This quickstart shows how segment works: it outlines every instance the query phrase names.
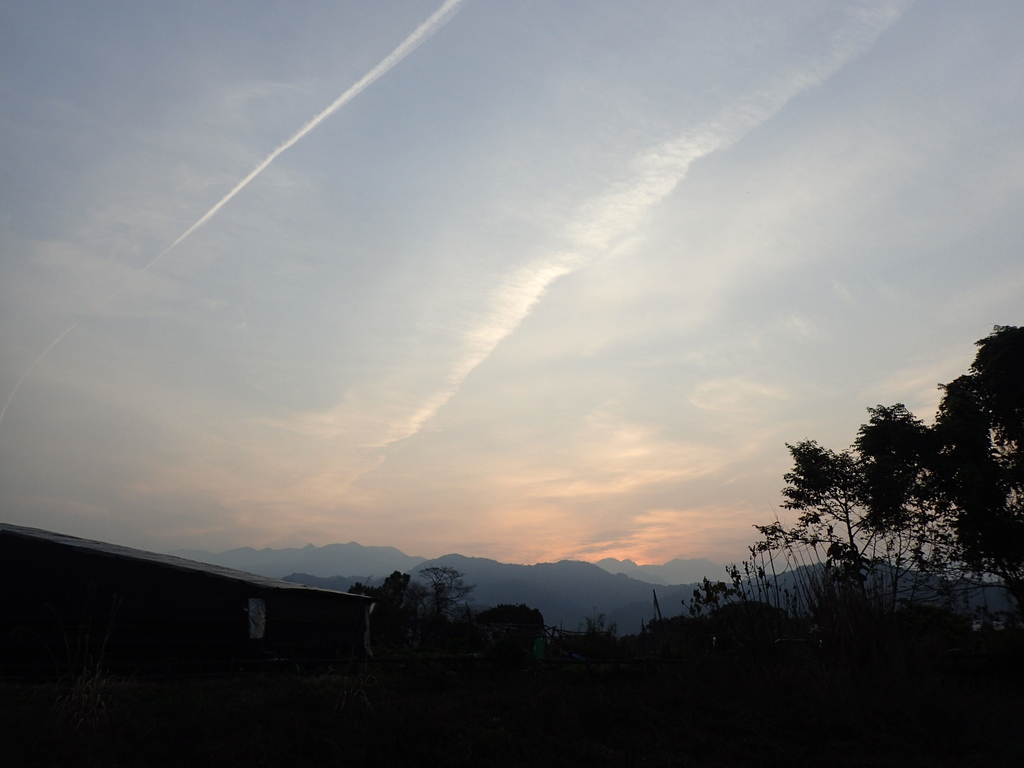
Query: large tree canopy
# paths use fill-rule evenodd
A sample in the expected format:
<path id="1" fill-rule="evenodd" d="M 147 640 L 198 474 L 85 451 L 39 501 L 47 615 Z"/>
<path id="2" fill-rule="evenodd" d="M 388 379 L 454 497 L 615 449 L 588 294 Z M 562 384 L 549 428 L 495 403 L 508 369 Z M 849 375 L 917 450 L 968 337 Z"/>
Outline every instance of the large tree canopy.
<path id="1" fill-rule="evenodd" d="M 1024 605 L 1024 424 L 1024 328 L 997 325 L 992 334 L 977 343 L 979 350 L 969 372 L 945 386 L 934 430 L 937 438 L 938 454 L 934 461 L 936 476 L 936 501 L 940 512 L 950 516 L 960 556 L 973 571 L 1000 577 L 1020 604 Z"/>
<path id="2" fill-rule="evenodd" d="M 872 572 L 892 576 L 894 600 L 902 573 L 954 576 L 970 575 L 984 580 L 999 579 L 1020 605 L 1024 606 L 1024 335 L 1024 328 L 997 325 L 991 334 L 977 343 L 979 350 L 969 372 L 946 385 L 934 425 L 928 426 L 900 404 L 869 408 L 869 422 L 861 426 L 852 449 L 836 453 L 808 440 L 789 447 L 795 468 L 785 475 L 784 507 L 801 512 L 795 525 L 787 529 L 779 523 L 758 528 L 766 538 L 757 548 L 814 551 L 838 579 L 862 585 Z"/>

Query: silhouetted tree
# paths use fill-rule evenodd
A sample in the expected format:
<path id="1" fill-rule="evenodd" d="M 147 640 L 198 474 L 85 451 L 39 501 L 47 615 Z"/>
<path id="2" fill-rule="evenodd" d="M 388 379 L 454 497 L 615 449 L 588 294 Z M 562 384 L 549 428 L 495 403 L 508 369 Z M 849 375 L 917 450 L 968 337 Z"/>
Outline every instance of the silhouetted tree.
<path id="1" fill-rule="evenodd" d="M 783 476 L 787 484 L 783 491 L 785 508 L 801 511 L 796 526 L 785 533 L 791 543 L 805 544 L 817 552 L 819 547 L 823 551 L 825 564 L 845 581 L 862 584 L 870 567 L 867 553 L 872 549 L 873 537 L 864 512 L 864 481 L 862 467 L 856 456 L 849 451 L 836 452 L 823 448 L 813 441 L 806 441 L 787 446 L 794 461 L 794 469 Z"/>
<path id="2" fill-rule="evenodd" d="M 429 619 L 433 622 L 443 619 L 450 619 L 465 611 L 466 598 L 471 594 L 476 585 L 467 585 L 463 580 L 464 574 L 456 569 L 448 566 L 431 566 L 420 570 L 419 573 L 424 577 L 427 595 Z"/>
<path id="3" fill-rule="evenodd" d="M 795 463 L 793 470 L 785 474 L 784 507 L 800 513 L 795 524 L 787 529 L 779 522 L 757 527 L 764 538 L 751 549 L 755 558 L 766 559 L 769 567 L 824 564 L 826 576 L 840 589 L 856 590 L 862 598 L 885 599 L 890 610 L 895 610 L 899 598 L 910 598 L 931 573 L 944 572 L 948 564 L 948 541 L 942 536 L 947 527 L 937 515 L 927 466 L 921 458 L 928 445 L 927 428 L 900 404 L 869 409 L 870 421 L 861 427 L 853 448 L 836 453 L 809 440 L 788 447 Z M 758 565 L 748 574 L 765 581 L 764 565 Z M 776 563 L 775 554 L 785 555 L 785 563 Z"/>
<path id="4" fill-rule="evenodd" d="M 381 642 L 394 645 L 406 645 L 414 639 L 418 606 L 416 590 L 410 588 L 411 575 L 395 571 L 384 580 L 381 586 L 373 587 L 357 582 L 348 589 L 351 593 L 367 595 L 376 599 L 371 621 L 371 635 L 374 642 Z"/>
<path id="5" fill-rule="evenodd" d="M 935 465 L 939 480 L 936 485 L 940 509 L 951 519 L 959 556 L 974 573 L 998 577 L 1017 601 L 1018 607 L 1024 607 L 1024 327 L 996 326 L 989 336 L 977 342 L 979 349 L 969 372 L 944 387 L 935 429 L 940 449 Z"/>
<path id="6" fill-rule="evenodd" d="M 779 522 L 757 527 L 763 539 L 750 549 L 754 558 L 766 558 L 774 566 L 776 555 L 785 555 L 788 565 L 822 563 L 835 582 L 865 593 L 868 580 L 889 582 L 890 609 L 896 610 L 898 597 L 912 597 L 924 577 L 942 577 L 951 582 L 968 574 L 985 579 L 997 577 L 1019 604 L 1024 604 L 1024 328 L 996 326 L 992 334 L 978 342 L 979 351 L 968 373 L 945 386 L 935 426 L 927 426 L 900 404 L 872 408 L 851 449 L 836 453 L 810 440 L 788 446 L 795 465 L 785 476 L 784 507 L 800 512 L 795 525 L 787 528 Z"/>

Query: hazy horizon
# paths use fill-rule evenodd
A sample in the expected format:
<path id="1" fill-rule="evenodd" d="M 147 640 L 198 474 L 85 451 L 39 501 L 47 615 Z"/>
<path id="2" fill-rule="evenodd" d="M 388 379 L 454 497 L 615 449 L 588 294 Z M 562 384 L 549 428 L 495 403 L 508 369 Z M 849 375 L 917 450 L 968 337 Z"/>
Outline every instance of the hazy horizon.
<path id="1" fill-rule="evenodd" d="M 295 545 L 287 547 L 252 547 L 245 545 L 224 550 L 211 551 L 198 548 L 182 548 L 163 550 L 164 554 L 174 554 L 188 552 L 204 552 L 209 554 L 218 555 L 241 549 L 252 549 L 256 551 L 261 551 L 268 549 L 275 551 L 286 549 L 301 550 L 311 546 L 318 549 L 338 545 L 344 546 L 355 545 L 368 548 L 398 549 L 402 554 L 412 558 L 421 558 L 426 561 L 441 559 L 449 555 L 460 555 L 470 557 L 481 557 L 453 551 L 429 556 L 413 552 L 407 552 L 396 547 L 384 544 L 364 544 L 354 541 L 343 542 L 339 541 L 318 545 L 311 542 L 304 545 Z M 579 560 L 595 565 L 608 560 L 613 560 L 623 563 L 629 562 L 640 568 L 665 565 L 676 560 L 687 561 L 708 560 L 704 558 L 670 558 L 663 562 L 639 563 L 627 558 L 599 558 L 594 560 Z M 524 565 L 531 565 L 542 564 L 539 562 L 523 562 L 515 561 L 507 564 Z M 725 564 L 711 562 L 716 566 Z"/>
<path id="2" fill-rule="evenodd" d="M 994 324 L 1024 325 L 1024 50 L 1017 41 L 1024 5 L 1008 1 L 792 0 L 783 3 L 613 2 L 434 0 L 289 6 L 265 1 L 54 3 L 0 2 L 0 507 L 4 521 L 152 550 L 284 547 L 352 541 L 435 557 L 452 552 L 518 563 L 613 557 L 652 565 L 678 558 L 734 562 L 781 508 L 788 444 L 811 438 L 837 450 L 850 445 L 870 406 L 900 402 L 930 421 L 944 383 L 962 374 Z"/>

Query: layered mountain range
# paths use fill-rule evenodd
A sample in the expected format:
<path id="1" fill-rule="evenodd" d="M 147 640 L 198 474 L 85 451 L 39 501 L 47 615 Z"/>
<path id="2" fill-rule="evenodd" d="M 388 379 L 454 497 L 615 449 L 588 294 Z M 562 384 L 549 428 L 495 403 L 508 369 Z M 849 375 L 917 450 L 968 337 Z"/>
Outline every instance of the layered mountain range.
<path id="1" fill-rule="evenodd" d="M 547 624 L 575 630 L 587 620 L 604 614 L 606 624 L 615 623 L 621 633 L 639 632 L 641 623 L 655 617 L 655 596 L 665 617 L 681 613 L 681 603 L 692 595 L 693 585 L 706 577 L 717 580 L 725 577 L 724 568 L 709 561 L 676 559 L 661 565 L 639 565 L 630 560 L 603 559 L 596 564 L 570 560 L 532 565 L 507 564 L 490 559 L 451 554 L 432 560 L 408 555 L 393 547 L 364 546 L 353 542 L 318 547 L 311 545 L 302 548 L 272 549 L 241 548 L 219 553 L 189 550 L 174 551 L 169 554 L 267 576 L 345 591 L 355 582 L 377 583 L 396 570 L 417 577 L 418 570 L 431 566 L 448 566 L 463 572 L 466 583 L 475 585 L 471 604 L 476 610 L 504 603 L 524 603 L 541 611 Z"/>

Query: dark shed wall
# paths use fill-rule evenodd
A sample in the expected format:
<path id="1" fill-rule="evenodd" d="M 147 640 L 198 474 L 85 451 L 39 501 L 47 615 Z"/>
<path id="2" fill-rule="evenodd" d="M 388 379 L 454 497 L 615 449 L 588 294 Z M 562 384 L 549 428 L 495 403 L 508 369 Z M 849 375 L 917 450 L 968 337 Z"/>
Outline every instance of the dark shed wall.
<path id="1" fill-rule="evenodd" d="M 363 655 L 368 601 L 343 593 L 273 586 L 273 581 L 258 578 L 250 582 L 200 570 L 192 570 L 0 531 L 0 649 L 6 662 L 77 664 L 102 660 L 112 663 L 209 660 L 294 655 L 309 658 Z M 249 637 L 248 602 L 251 597 L 265 600 L 267 620 L 265 636 L 257 641 Z"/>

